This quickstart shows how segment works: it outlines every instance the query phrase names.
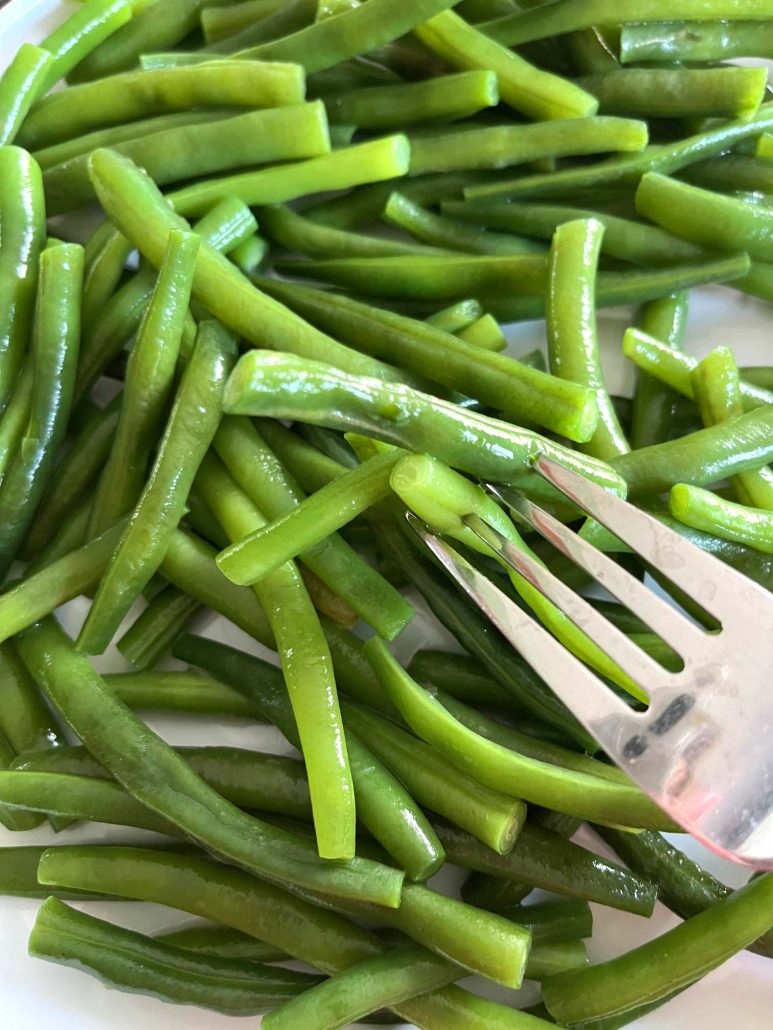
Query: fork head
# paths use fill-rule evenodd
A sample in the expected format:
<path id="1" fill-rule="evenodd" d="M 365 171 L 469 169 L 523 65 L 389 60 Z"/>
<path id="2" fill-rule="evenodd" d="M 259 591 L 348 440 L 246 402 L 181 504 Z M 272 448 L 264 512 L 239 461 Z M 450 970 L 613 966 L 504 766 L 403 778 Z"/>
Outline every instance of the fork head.
<path id="1" fill-rule="evenodd" d="M 535 470 L 583 511 L 592 516 L 717 620 L 719 630 L 705 631 L 581 537 L 518 492 L 490 486 L 491 492 L 510 508 L 516 518 L 541 534 L 637 615 L 680 656 L 684 667 L 668 672 L 530 554 L 515 547 L 481 519 L 471 515 L 466 522 L 516 572 L 544 594 L 609 655 L 648 694 L 649 706 L 637 712 L 463 557 L 411 516 L 411 524 L 440 562 L 564 702 L 609 755 L 676 822 L 720 855 L 755 868 L 773 870 L 773 597 L 767 591 L 645 513 L 552 460 L 540 458 Z"/>

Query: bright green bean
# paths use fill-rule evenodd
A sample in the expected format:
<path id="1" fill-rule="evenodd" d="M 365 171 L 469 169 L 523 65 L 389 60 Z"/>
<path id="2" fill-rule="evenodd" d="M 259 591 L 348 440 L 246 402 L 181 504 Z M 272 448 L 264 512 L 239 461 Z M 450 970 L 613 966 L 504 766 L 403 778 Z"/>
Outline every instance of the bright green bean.
<path id="1" fill-rule="evenodd" d="M 731 23 L 681 20 L 623 25 L 620 42 L 620 59 L 624 64 L 642 61 L 666 61 L 697 62 L 721 60 L 737 57 L 773 57 L 773 30 L 767 21 L 740 21 L 733 17 Z M 670 19 L 670 12 L 663 17 Z"/>
<path id="2" fill-rule="evenodd" d="M 482 306 L 475 299 L 466 299 L 442 309 L 425 319 L 427 325 L 444 332 L 455 334 L 471 325 L 483 315 Z M 399 194 L 392 194 L 392 197 L 399 197 L 405 199 Z"/>
<path id="3" fill-rule="evenodd" d="M 89 0 L 45 38 L 41 46 L 51 52 L 54 59 L 49 69 L 44 88 L 45 92 L 63 78 L 92 51 L 132 18 L 132 7 L 129 0 Z"/>
<path id="4" fill-rule="evenodd" d="M 647 373 L 637 368 L 630 437 L 633 450 L 662 442 L 670 435 L 678 400 L 677 394 Z M 641 331 L 660 340 L 673 350 L 680 350 L 685 332 L 688 306 L 688 294 L 683 292 L 648 304 L 643 309 L 640 318 Z"/>
<path id="5" fill-rule="evenodd" d="M 482 68 L 496 72 L 501 99 L 515 110 L 533 119 L 583 118 L 595 114 L 598 104 L 592 96 L 574 84 L 551 73 L 538 69 L 519 55 L 505 48 L 452 12 L 444 11 L 415 28 L 416 36 L 435 53 L 454 67 L 465 69 Z"/>
<path id="6" fill-rule="evenodd" d="M 229 259 L 246 275 L 251 275 L 257 273 L 267 261 L 270 249 L 269 243 L 255 232 L 251 237 L 235 247 L 229 254 Z"/>
<path id="7" fill-rule="evenodd" d="M 773 553 L 773 513 L 752 508 L 724 499 L 709 491 L 685 484 L 676 484 L 670 489 L 669 506 L 672 515 L 687 526 L 739 543 L 752 547 L 765 553 Z"/>
<path id="8" fill-rule="evenodd" d="M 469 326 L 455 334 L 464 341 L 487 351 L 502 352 L 507 346 L 507 341 L 498 322 L 489 314 L 485 314 Z"/>
<path id="9" fill-rule="evenodd" d="M 48 50 L 24 42 L 0 78 L 0 146 L 6 146 L 13 143 L 31 107 L 44 90 L 50 71 L 54 64 L 54 58 Z"/>
<path id="10" fill-rule="evenodd" d="M 599 422 L 591 439 L 583 445 L 583 450 L 598 458 L 607 460 L 630 449 L 606 388 L 601 363 L 595 313 L 595 279 L 604 230 L 603 224 L 593 218 L 566 222 L 556 230 L 551 246 L 548 275 L 547 322 L 550 367 L 552 374 L 594 390 L 599 412 Z"/>

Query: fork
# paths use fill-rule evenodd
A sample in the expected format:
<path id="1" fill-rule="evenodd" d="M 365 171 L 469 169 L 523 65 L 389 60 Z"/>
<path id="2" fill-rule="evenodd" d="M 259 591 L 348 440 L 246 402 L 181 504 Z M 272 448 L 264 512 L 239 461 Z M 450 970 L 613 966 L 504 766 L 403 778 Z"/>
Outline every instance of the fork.
<path id="1" fill-rule="evenodd" d="M 414 530 L 447 571 L 506 638 L 537 671 L 605 751 L 679 825 L 718 854 L 739 864 L 773 871 L 773 598 L 766 590 L 640 510 L 551 459 L 538 458 L 534 470 L 575 505 L 597 520 L 719 622 L 720 630 L 709 632 L 687 617 L 587 541 L 517 491 L 490 485 L 486 488 L 522 522 L 539 533 L 639 617 L 678 654 L 684 663 L 681 671 L 668 671 L 534 558 L 520 551 L 477 515 L 466 516 L 464 522 L 510 566 L 566 614 L 646 691 L 650 703 L 644 712 L 635 710 L 475 567 L 413 515 L 406 516 Z"/>

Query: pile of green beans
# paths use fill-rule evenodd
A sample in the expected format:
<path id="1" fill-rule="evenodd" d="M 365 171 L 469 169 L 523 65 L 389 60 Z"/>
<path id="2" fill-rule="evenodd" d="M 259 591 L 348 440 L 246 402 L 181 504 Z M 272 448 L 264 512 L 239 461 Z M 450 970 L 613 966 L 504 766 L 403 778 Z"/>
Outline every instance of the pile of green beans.
<path id="1" fill-rule="evenodd" d="M 492 481 L 522 491 L 642 577 L 644 565 L 533 471 L 545 455 L 644 509 L 769 590 L 773 581 L 773 367 L 737 367 L 731 340 L 705 355 L 690 352 L 690 291 L 714 283 L 757 306 L 773 302 L 773 118 L 765 69 L 729 59 L 773 57 L 772 0 L 194 0 L 81 0 L 40 43 L 22 42 L 0 70 L 0 896 L 40 899 L 28 955 L 82 969 L 110 987 L 229 1015 L 261 1015 L 265 1030 L 326 1030 L 396 1019 L 427 1030 L 614 1030 L 660 1006 L 741 950 L 773 958 L 773 877 L 764 874 L 733 891 L 662 836 L 679 828 L 627 775 L 610 764 L 591 735 L 467 597 L 453 587 L 408 525 L 407 511 L 454 544 L 636 710 L 648 692 L 523 576 L 504 566 L 485 526 L 580 590 L 589 582 L 571 562 L 520 524 L 483 487 Z M 613 961 L 589 964 L 585 940 L 606 926 L 590 903 L 647 920 L 659 899 L 683 922 Z M 102 898 L 170 907 L 208 922 L 170 928 L 167 911 L 150 937 L 95 917 L 87 905 Z M 614 396 L 597 325 L 599 308 L 637 305 L 619 338 L 634 384 L 631 396 Z M 592 599 L 595 608 L 648 654 L 667 664 L 675 655 L 625 606 Z M 527 1011 L 458 986 L 470 973 L 510 989 L 535 980 L 540 1002 Z M 126 844 L 25 843 L 76 823 L 122 827 Z M 193 720 L 208 746 L 176 746 L 154 730 L 156 715 Z M 505 323 L 543 319 L 544 348 L 509 354 Z M 423 619 L 434 619 L 448 643 L 428 651 Z M 465 882 L 440 894 L 431 878 L 444 867 Z M 261 740 L 231 747 L 227 719 Z M 676 588 L 661 584 L 679 605 L 706 620 Z M 595 833 L 621 861 L 599 856 Z M 86 615 L 71 628 L 76 598 Z"/>

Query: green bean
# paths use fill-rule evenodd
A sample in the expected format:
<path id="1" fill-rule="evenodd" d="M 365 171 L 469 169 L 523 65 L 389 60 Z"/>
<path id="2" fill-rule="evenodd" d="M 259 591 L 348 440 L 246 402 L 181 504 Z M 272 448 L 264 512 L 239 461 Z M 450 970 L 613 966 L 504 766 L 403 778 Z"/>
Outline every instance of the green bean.
<path id="1" fill-rule="evenodd" d="M 714 117 L 738 118 L 754 116 L 763 100 L 767 82 L 766 69 L 725 66 L 714 68 L 678 68 L 674 69 L 630 68 L 583 76 L 576 83 L 597 98 L 600 111 L 606 114 L 657 118 Z"/>
<path id="2" fill-rule="evenodd" d="M 739 286 L 750 273 L 751 263 L 746 253 L 726 256 L 693 263 L 677 264 L 667 268 L 639 269 L 628 272 L 601 272 L 597 277 L 596 308 L 614 307 L 626 304 L 638 304 L 657 299 L 700 285 L 729 282 Z M 489 296 L 479 298 L 502 322 L 534 319 L 544 315 L 544 298 L 527 296 L 507 298 Z"/>
<path id="3" fill-rule="evenodd" d="M 413 610 L 394 588 L 389 585 L 340 538 L 334 533 L 301 554 L 303 562 L 378 632 L 391 639 L 402 630 L 413 614 Z M 270 519 L 277 520 L 311 503 L 287 473 L 254 426 L 248 420 L 225 417 L 215 440 L 215 448 L 240 486 Z"/>
<path id="4" fill-rule="evenodd" d="M 690 859 L 680 850 L 655 831 L 634 834 L 606 827 L 594 826 L 595 831 L 633 871 L 657 883 L 659 900 L 681 918 L 687 919 L 709 908 L 732 893 L 730 889 Z M 773 958 L 773 934 L 769 930 L 749 946 L 749 950 Z"/>
<path id="5" fill-rule="evenodd" d="M 605 227 L 601 243 L 602 253 L 626 261 L 647 266 L 673 264 L 707 256 L 702 249 L 660 228 L 602 212 L 556 204 L 488 202 L 482 200 L 471 202 L 449 201 L 441 204 L 444 213 L 474 224 L 549 240 L 560 226 L 571 220 L 594 218 Z"/>
<path id="6" fill-rule="evenodd" d="M 415 28 L 416 36 L 435 53 L 452 66 L 465 69 L 482 68 L 496 72 L 501 100 L 517 111 L 533 119 L 582 118 L 595 113 L 598 105 L 594 98 L 579 87 L 551 73 L 540 70 L 515 53 L 508 50 L 452 12 L 443 11 Z"/>
<path id="7" fill-rule="evenodd" d="M 580 940 L 550 941 L 537 944 L 530 954 L 524 978 L 541 982 L 551 977 L 570 971 L 588 967 L 589 961 L 586 947 L 584 942 Z"/>
<path id="8" fill-rule="evenodd" d="M 636 193 L 636 203 L 639 213 L 682 237 L 709 248 L 748 252 L 750 256 L 764 260 L 773 260 L 773 246 L 770 242 L 773 215 L 767 214 L 766 209 L 745 203 L 739 199 L 721 195 L 659 175 L 651 173 L 643 177 Z"/>
<path id="9" fill-rule="evenodd" d="M 374 356 L 390 360 L 414 374 L 459 391 L 517 419 L 530 419 L 574 439 L 583 439 L 592 434 L 597 411 L 586 389 L 563 382 L 502 355 L 484 352 L 480 348 L 412 319 L 367 305 L 350 298 L 266 279 L 260 285 L 268 292 L 323 329 Z M 428 450 L 432 447 L 423 446 L 417 449 Z"/>
<path id="10" fill-rule="evenodd" d="M 773 398 L 773 367 L 769 366 L 746 366 L 738 370 L 742 376 L 742 381 L 750 385 L 761 387 L 767 390 L 771 390 L 771 395 Z"/>
<path id="11" fill-rule="evenodd" d="M 99 480 L 89 522 L 89 535 L 94 536 L 105 530 L 135 505 L 143 489 L 148 459 L 155 443 L 173 383 L 179 354 L 184 320 L 187 312 L 200 237 L 174 230 L 170 235 L 156 285 L 143 318 L 128 363 L 120 415 L 112 448 Z"/>
<path id="12" fill-rule="evenodd" d="M 0 647 L 0 727 L 4 738 L 16 754 L 47 748 L 56 749 L 61 748 L 65 742 L 64 734 L 57 720 L 43 701 L 36 687 L 11 647 L 7 644 Z"/>
<path id="13" fill-rule="evenodd" d="M 272 14 L 283 5 L 279 0 L 243 0 L 239 3 L 222 6 L 207 6 L 200 13 L 201 28 L 207 43 L 212 43 L 233 35 L 251 24 Z"/>
<path id="14" fill-rule="evenodd" d="M 122 280 L 132 249 L 130 242 L 113 227 L 112 223 L 105 221 L 95 230 L 86 245 L 86 265 L 84 279 L 82 321 L 87 330 L 92 326 L 97 316 L 111 298 Z"/>
<path id="15" fill-rule="evenodd" d="M 152 669 L 168 650 L 177 635 L 185 629 L 201 607 L 198 601 L 172 586 L 168 586 L 155 598 L 148 605 L 118 641 L 116 646 L 120 652 L 133 667 L 140 671 Z"/>
<path id="16" fill-rule="evenodd" d="M 500 256 L 540 252 L 544 251 L 543 247 L 515 236 L 499 234 L 468 226 L 428 211 L 401 193 L 394 192 L 389 197 L 383 212 L 384 220 L 414 236 L 423 243 L 471 253 L 495 255 Z"/>
<path id="17" fill-rule="evenodd" d="M 691 374 L 691 381 L 701 419 L 706 427 L 737 418 L 743 414 L 738 371 L 732 352 L 725 348 L 716 348 L 700 362 Z M 741 473 L 732 479 L 732 486 L 737 500 L 773 512 L 773 473 L 766 465 L 759 469 Z"/>
<path id="18" fill-rule="evenodd" d="M 192 672 L 155 672 L 144 671 L 129 673 L 111 673 L 104 676 L 105 683 L 129 707 L 136 710 L 155 710 L 204 714 L 213 714 L 255 718 L 255 711 L 242 697 L 226 685 L 204 675 Z"/>
<path id="19" fill-rule="evenodd" d="M 632 448 L 636 449 L 662 442 L 668 438 L 676 412 L 677 394 L 652 376 L 637 368 L 631 431 L 630 435 Z M 683 292 L 646 305 L 640 316 L 641 331 L 660 340 L 671 349 L 681 350 L 686 324 L 688 304 L 688 294 Z"/>
<path id="20" fill-rule="evenodd" d="M 44 852 L 48 849 L 46 845 L 40 846 L 16 846 L 0 848 L 0 896 L 44 899 L 53 895 L 60 898 L 74 898 L 78 900 L 101 899 L 103 895 L 74 890 L 61 890 L 41 884 L 37 876 L 39 862 Z"/>
<path id="21" fill-rule="evenodd" d="M 482 306 L 475 299 L 465 299 L 440 310 L 425 319 L 427 325 L 444 332 L 455 334 L 471 325 L 483 315 Z M 398 194 L 392 194 L 392 197 L 399 197 L 401 202 L 405 198 Z"/>
<path id="22" fill-rule="evenodd" d="M 419 682 L 443 689 L 453 697 L 468 704 L 489 705 L 511 710 L 513 706 L 512 698 L 491 678 L 484 673 L 478 662 L 469 656 L 434 650 L 418 650 L 408 666 L 408 672 Z"/>
<path id="23" fill-rule="evenodd" d="M 740 21 L 735 18 L 730 22 L 719 22 L 679 20 L 671 21 L 670 11 L 662 22 L 623 25 L 620 42 L 620 59 L 624 64 L 642 61 L 672 61 L 689 62 L 722 60 L 735 57 L 773 57 L 773 32 L 767 21 Z"/>
<path id="24" fill-rule="evenodd" d="M 12 832 L 23 832 L 37 828 L 45 821 L 45 817 L 41 812 L 25 811 L 0 805 L 0 826 Z M 0 775 L 12 765 L 16 757 L 16 753 L 10 745 L 0 728 Z M 0 876 L 3 872 L 2 853 L 0 855 Z M 0 880 L 0 893 L 2 893 L 2 884 Z"/>
<path id="25" fill-rule="evenodd" d="M 599 422 L 592 438 L 583 446 L 583 450 L 601 459 L 608 459 L 630 450 L 606 389 L 600 358 L 594 307 L 596 273 L 604 230 L 603 224 L 594 219 L 570 221 L 559 227 L 553 237 L 550 254 L 548 294 L 546 303 L 550 368 L 555 375 L 594 390 L 599 412 Z"/>
<path id="26" fill-rule="evenodd" d="M 235 247 L 229 254 L 229 259 L 246 275 L 256 274 L 267 261 L 270 250 L 269 243 L 256 232 L 251 237 Z"/>
<path id="27" fill-rule="evenodd" d="M 312 157 L 329 152 L 330 142 L 324 108 L 320 100 L 311 103 L 265 109 L 140 137 L 115 145 L 114 150 L 140 165 L 159 186 L 191 178 L 253 165 Z M 89 152 L 47 169 L 43 175 L 49 212 L 57 215 L 80 207 L 94 199 L 94 188 L 89 177 Z"/>
<path id="28" fill-rule="evenodd" d="M 513 0 L 462 0 L 456 9 L 465 20 L 474 23 L 499 17 L 512 12 L 514 8 Z"/>
<path id="29" fill-rule="evenodd" d="M 184 375 L 157 454 L 153 469 L 109 566 L 102 579 L 79 637 L 79 647 L 87 652 L 102 654 L 131 605 L 162 562 L 170 537 L 182 516 L 188 494 L 199 465 L 215 434 L 220 418 L 220 403 L 225 380 L 230 370 L 234 345 L 231 336 L 216 323 L 203 323 L 197 338 L 196 348 Z"/>
<path id="30" fill-rule="evenodd" d="M 169 933 L 155 935 L 155 940 L 196 954 L 211 955 L 218 957 L 241 959 L 258 962 L 271 963 L 287 959 L 287 953 L 279 949 L 263 943 L 236 930 L 214 924 L 205 923 Z"/>
<path id="31" fill-rule="evenodd" d="M 504 45 L 511 46 L 587 28 L 597 23 L 604 24 L 610 12 L 603 0 L 559 0 L 555 4 L 524 12 L 520 12 L 483 24 L 482 29 Z M 647 0 L 643 3 L 636 0 L 621 0 L 614 11 L 615 23 L 690 19 L 716 21 L 735 18 L 738 13 L 738 5 L 731 0 L 685 0 L 681 3 L 664 0 Z M 747 0 L 742 13 L 746 19 L 763 21 L 769 17 L 770 10 L 766 0 Z"/>
<path id="32" fill-rule="evenodd" d="M 496 198 L 575 194 L 579 189 L 619 183 L 636 183 L 641 176 L 648 172 L 657 172 L 667 176 L 690 165 L 717 155 L 747 139 L 754 138 L 773 126 L 773 103 L 762 104 L 756 115 L 749 118 L 726 122 L 673 143 L 651 144 L 639 153 L 616 156 L 596 164 L 578 166 L 548 173 L 540 173 L 507 181 L 468 187 L 465 191 L 466 198 Z"/>
<path id="33" fill-rule="evenodd" d="M 107 985 L 134 992 L 138 991 L 166 1001 L 199 1005 L 211 1010 L 232 1015 L 247 1015 L 266 1011 L 276 1004 L 289 1000 L 320 981 L 315 975 L 259 965 L 251 962 L 193 954 L 70 908 L 55 898 L 48 898 L 39 911 L 29 939 L 30 955 L 69 965 L 75 964 L 96 976 Z"/>
<path id="34" fill-rule="evenodd" d="M 543 888 L 562 895 L 578 898 L 647 917 L 652 913 L 657 895 L 656 885 L 547 830 L 527 822 L 523 827 L 513 850 L 505 855 L 498 855 L 484 847 L 467 833 L 445 823 L 437 822 L 436 828 L 451 861 L 463 867 L 511 881 Z"/>
<path id="35" fill-rule="evenodd" d="M 48 50 L 28 43 L 23 43 L 20 47 L 0 78 L 0 146 L 4 147 L 13 143 L 31 107 L 44 90 L 50 71 L 54 65 L 54 58 Z"/>
<path id="36" fill-rule="evenodd" d="M 274 452 L 289 472 L 307 492 L 314 492 L 345 472 L 347 468 L 317 449 L 276 421 L 267 419 L 257 419 L 255 423 L 261 434 Z"/>
<path id="37" fill-rule="evenodd" d="M 90 0 L 83 7 L 77 10 L 46 38 L 40 46 L 52 53 L 54 59 L 48 71 L 43 91 L 45 92 L 64 77 L 91 52 L 132 18 L 132 4 L 126 0 Z"/>
<path id="38" fill-rule="evenodd" d="M 398 904 L 402 875 L 377 864 L 354 858 L 347 866 L 325 866 L 317 859 L 313 848 L 294 836 L 246 816 L 211 789 L 174 752 L 139 721 L 105 686 L 86 658 L 77 652 L 54 622 L 41 623 L 18 641 L 21 657 L 52 702 L 65 713 L 68 722 L 99 761 L 109 769 L 134 796 L 156 814 L 166 817 L 213 852 L 268 878 L 311 888 L 316 883 L 323 891 L 355 894 L 388 904 Z"/>
<path id="39" fill-rule="evenodd" d="M 548 1011 L 561 1022 L 573 1025 L 593 1019 L 622 1014 L 643 1004 L 665 1000 L 676 991 L 690 984 L 746 946 L 769 928 L 773 912 L 773 878 L 764 876 L 752 881 L 708 910 L 697 915 L 652 941 L 620 957 L 585 970 L 568 972 L 552 978 L 543 984 L 543 993 Z M 616 986 L 613 994 L 608 990 L 612 981 Z"/>
<path id="40" fill-rule="evenodd" d="M 346 736 L 350 757 L 359 817 L 370 831 L 407 871 L 410 878 L 425 879 L 435 871 L 443 861 L 443 853 L 426 818 L 413 800 L 376 757 L 363 745 L 358 736 L 348 731 Z M 175 645 L 173 653 L 218 675 L 250 699 L 262 716 L 275 723 L 291 743 L 298 745 L 297 728 L 285 689 L 276 670 L 258 659 L 222 645 L 185 635 Z"/>
<path id="41" fill-rule="evenodd" d="M 5 409 L 18 373 L 22 365 L 33 318 L 39 271 L 39 258 L 45 239 L 45 215 L 41 173 L 36 163 L 25 151 L 15 147 L 0 147 L 0 216 L 3 228 L 3 244 L 0 253 L 0 413 Z"/>
<path id="42" fill-rule="evenodd" d="M 398 384 L 384 384 L 372 379 L 354 378 L 324 365 L 304 361 L 302 386 L 298 386 L 299 360 L 289 356 L 271 354 L 264 356 L 254 350 L 240 359 L 229 382 L 224 402 L 226 412 L 295 419 L 343 430 L 354 429 L 405 449 L 431 453 L 447 464 L 483 478 L 507 482 L 530 469 L 533 459 L 540 454 L 553 454 L 606 487 L 620 489 L 619 481 L 598 460 L 575 454 L 528 431 L 465 409 L 461 415 L 457 406 Z M 292 395 L 284 389 L 285 379 L 295 384 Z M 474 433 L 476 442 L 471 452 L 469 441 Z M 481 357 L 499 357 L 481 352 Z"/>
<path id="43" fill-rule="evenodd" d="M 260 223 L 263 231 L 275 242 L 287 249 L 318 258 L 389 256 L 409 256 L 424 253 L 423 248 L 417 248 L 414 244 L 359 234 L 321 225 L 285 206 L 277 206 L 261 208 Z"/>
<path id="44" fill-rule="evenodd" d="M 414 730 L 448 759 L 487 786 L 523 797 L 529 801 L 585 818 L 597 805 L 608 814 L 599 817 L 601 821 L 619 823 L 627 819 L 634 826 L 640 822 L 650 828 L 661 828 L 669 822 L 647 797 L 635 788 L 600 777 L 594 778 L 582 772 L 566 770 L 528 757 L 480 736 L 457 720 L 430 694 L 420 689 L 393 659 L 382 643 L 375 639 L 366 644 L 365 650 L 385 690 Z"/>
<path id="45" fill-rule="evenodd" d="M 308 74 L 327 69 L 350 58 L 369 53 L 375 49 L 397 39 L 452 5 L 455 0 L 418 0 L 408 8 L 399 0 L 378 0 L 344 12 L 335 18 L 317 22 L 281 39 L 239 52 L 238 56 L 265 61 L 302 61 Z"/>
<path id="46" fill-rule="evenodd" d="M 691 374 L 698 364 L 698 359 L 673 350 L 658 340 L 636 329 L 628 329 L 624 337 L 623 353 L 640 368 L 652 375 L 685 397 L 694 400 L 694 389 Z M 747 412 L 764 405 L 773 404 L 773 391 L 741 379 L 740 390 L 743 407 Z"/>
<path id="47" fill-rule="evenodd" d="M 530 930 L 534 944 L 549 942 L 557 943 L 591 937 L 593 930 L 593 915 L 588 902 L 577 899 L 555 900 L 525 905 L 519 904 L 506 910 L 508 918 Z"/>
<path id="48" fill-rule="evenodd" d="M 730 153 L 719 157 L 715 157 L 691 166 L 680 173 L 681 177 L 694 184 L 721 192 L 767 193 L 773 190 L 773 167 L 769 161 L 747 155 Z"/>
<path id="49" fill-rule="evenodd" d="M 389 494 L 389 475 L 399 458 L 398 454 L 388 453 L 373 458 L 324 487 L 278 518 L 223 551 L 218 557 L 218 566 L 231 581 L 244 585 L 255 583 L 274 572 L 285 563 L 321 541 Z"/>
<path id="50" fill-rule="evenodd" d="M 501 352 L 507 347 L 507 341 L 498 322 L 491 314 L 486 314 L 475 322 L 458 333 L 459 338 L 480 348 L 488 351 Z"/>
<path id="51" fill-rule="evenodd" d="M 465 118 L 498 103 L 497 79 L 493 72 L 485 70 L 474 70 L 417 82 L 370 88 L 325 96 L 325 103 L 331 123 L 356 125 L 359 129 L 386 130 L 437 120 Z"/>
<path id="52" fill-rule="evenodd" d="M 34 372 L 28 423 L 16 453 L 9 465 L 0 488 L 0 524 L 3 528 L 0 546 L 0 579 L 6 575 L 22 543 L 43 494 L 68 422 L 77 364 L 80 329 L 80 313 L 83 267 L 83 249 L 78 245 L 64 244 L 45 250 L 40 256 L 40 284 L 35 310 L 32 346 Z"/>
<path id="53" fill-rule="evenodd" d="M 765 553 L 773 553 L 773 512 L 759 510 L 724 499 L 709 491 L 682 483 L 672 486 L 669 497 L 669 507 L 672 515 L 687 526 L 739 543 L 752 547 Z"/>
<path id="54" fill-rule="evenodd" d="M 256 587 L 256 594 L 267 614 L 275 636 L 302 747 L 309 772 L 319 852 L 324 858 L 349 858 L 354 852 L 355 815 L 350 770 L 329 649 L 314 609 L 294 564 L 286 561 Z M 265 521 L 262 514 L 237 485 L 217 458 L 210 454 L 204 461 L 197 482 L 198 490 L 232 541 L 238 540 L 261 526 Z"/>
<path id="55" fill-rule="evenodd" d="M 69 76 L 70 80 L 78 82 L 93 79 L 99 79 L 135 66 L 142 54 L 172 48 L 197 28 L 201 8 L 208 5 L 208 0 L 158 0 L 158 2 L 144 7 L 134 13 L 132 19 L 83 59 Z"/>
<path id="56" fill-rule="evenodd" d="M 470 170 L 499 169 L 544 158 L 601 153 L 608 151 L 642 151 L 649 139 L 645 122 L 607 117 L 588 118 L 576 118 L 522 125 L 508 124 L 490 127 L 462 127 L 410 135 L 411 155 L 410 175 L 417 176 L 431 173 Z"/>
<path id="57" fill-rule="evenodd" d="M 484 909 L 502 913 L 515 906 L 519 906 L 523 899 L 532 892 L 532 886 L 513 880 L 509 880 L 481 873 L 471 872 L 462 884 L 461 891 L 462 898 L 470 904 Z"/>
<path id="58" fill-rule="evenodd" d="M 1 483 L 9 464 L 13 459 L 28 424 L 34 384 L 34 370 L 32 364 L 27 362 L 22 367 L 16 379 L 7 407 L 0 420 L 0 483 Z"/>
<path id="59" fill-rule="evenodd" d="M 272 107 L 303 102 L 304 81 L 302 69 L 295 65 L 230 61 L 183 68 L 127 72 L 109 79 L 73 87 L 51 95 L 38 103 L 27 117 L 20 139 L 23 144 L 37 149 L 108 126 L 121 124 L 154 115 L 189 110 L 193 107 Z"/>
<path id="60" fill-rule="evenodd" d="M 496 789 L 484 786 L 471 776 L 456 767 L 437 751 L 399 727 L 361 706 L 348 702 L 344 706 L 345 721 L 361 739 L 366 739 L 375 754 L 407 787 L 420 804 L 443 815 L 457 825 L 462 826 L 493 851 L 504 855 L 510 850 L 520 831 L 525 814 L 525 807 L 522 802 Z"/>
<path id="61" fill-rule="evenodd" d="M 302 763 L 295 759 L 226 747 L 176 748 L 178 754 L 214 789 L 229 801 L 241 808 L 254 809 L 304 820 L 310 818 L 311 810 L 307 779 Z M 14 762 L 14 770 L 24 775 L 40 773 L 56 776 L 68 775 L 76 780 L 93 779 L 111 781 L 109 773 L 80 746 L 24 755 Z M 123 805 L 134 804 L 135 810 L 150 817 L 150 813 L 124 794 Z M 67 794 L 63 780 L 59 800 Z M 111 688 L 114 680 L 105 682 Z M 99 798 L 95 789 L 92 798 Z M 166 823 L 166 832 L 173 828 Z M 194 678 L 186 674 L 189 682 Z"/>
<path id="62" fill-rule="evenodd" d="M 94 298 L 94 305 L 100 316 L 87 325 L 82 346 L 77 388 L 77 395 L 84 396 L 112 360 L 119 355 L 124 347 L 138 330 L 156 283 L 155 269 L 142 265 L 137 274 L 112 296 L 113 286 L 105 282 L 108 293 L 100 289 L 99 296 Z M 236 198 L 224 198 L 195 223 L 194 228 L 203 241 L 222 253 L 227 253 L 254 233 L 257 223 L 249 208 Z M 161 265 L 168 238 L 161 245 L 158 261 Z M 188 226 L 174 226 L 185 230 Z"/>
<path id="63" fill-rule="evenodd" d="M 238 31 L 221 40 L 209 43 L 200 53 L 204 54 L 228 54 L 282 38 L 307 26 L 314 21 L 317 10 L 316 0 L 291 0 L 275 11 L 248 24 Z"/>

